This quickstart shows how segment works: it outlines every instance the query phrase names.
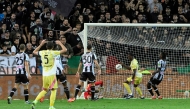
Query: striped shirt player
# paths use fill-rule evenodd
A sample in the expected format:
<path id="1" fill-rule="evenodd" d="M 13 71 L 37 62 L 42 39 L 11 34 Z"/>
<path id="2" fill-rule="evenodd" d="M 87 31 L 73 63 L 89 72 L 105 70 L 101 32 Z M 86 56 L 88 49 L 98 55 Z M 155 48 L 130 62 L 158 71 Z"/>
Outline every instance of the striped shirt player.
<path id="1" fill-rule="evenodd" d="M 82 55 L 80 61 L 82 64 L 83 62 L 83 68 L 82 73 L 80 79 L 80 80 L 85 81 L 86 81 L 88 77 L 89 81 L 90 82 L 95 82 L 95 75 L 94 68 L 95 64 L 94 66 L 94 60 L 97 60 L 97 58 L 95 54 L 91 52 L 87 52 L 87 53 Z"/>
<path id="2" fill-rule="evenodd" d="M 15 81 L 15 85 L 10 94 L 7 100 L 8 100 L 8 104 L 12 103 L 11 102 L 11 99 L 14 94 L 16 91 L 19 85 L 22 84 L 24 87 L 24 93 L 25 99 L 25 103 L 29 104 L 30 102 L 28 100 L 29 97 L 28 88 L 29 79 L 31 78 L 29 70 L 29 57 L 25 52 L 24 54 L 25 48 L 26 48 L 24 44 L 21 44 L 19 48 L 20 50 L 20 52 L 15 55 L 16 70 Z"/>
<path id="3" fill-rule="evenodd" d="M 70 94 L 67 84 L 67 79 L 65 73 L 63 72 L 64 68 L 65 63 L 64 65 L 63 60 L 63 59 L 61 55 L 58 55 L 55 59 L 55 63 L 57 68 L 56 72 L 56 76 L 57 80 L 61 81 L 59 82 L 62 83 L 64 87 L 64 91 L 68 100 L 70 99 Z"/>
<path id="4" fill-rule="evenodd" d="M 28 74 L 26 73 L 24 61 L 28 61 L 29 63 L 29 57 L 26 53 L 22 52 L 23 53 L 18 53 L 15 55 L 16 67 L 16 76 L 15 83 L 17 83 L 22 84 L 20 83 L 24 84 L 28 84 L 29 81 L 27 77 Z"/>
<path id="5" fill-rule="evenodd" d="M 80 62 L 78 68 L 78 70 L 76 74 L 77 78 L 79 76 L 79 72 L 83 64 L 83 68 L 82 73 L 81 73 L 79 82 L 76 88 L 74 98 L 73 98 L 68 101 L 72 102 L 75 101 L 76 98 L 79 92 L 80 88 L 82 84 L 82 82 L 86 81 L 88 78 L 88 82 L 89 81 L 91 85 L 90 90 L 91 88 L 91 100 L 97 100 L 94 98 L 95 90 L 95 79 L 96 81 L 94 67 L 96 66 L 98 69 L 98 74 L 102 73 L 101 72 L 100 66 L 99 66 L 96 55 L 93 53 L 92 52 L 92 45 L 88 44 L 87 47 L 87 52 L 81 56 Z"/>
<path id="6" fill-rule="evenodd" d="M 166 63 L 165 58 L 166 60 L 166 55 L 163 51 L 159 56 L 160 59 L 159 60 L 157 63 L 157 67 L 155 72 L 153 72 L 152 76 L 147 84 L 147 88 L 151 95 L 152 95 L 152 99 L 156 99 L 157 97 L 153 95 L 155 94 L 152 92 L 152 88 L 150 87 L 154 87 L 153 88 L 157 94 L 158 97 L 158 99 L 162 99 L 162 95 L 161 97 L 160 94 L 157 88 L 157 85 L 159 85 L 163 79 L 164 77 L 164 73 L 166 69 Z"/>

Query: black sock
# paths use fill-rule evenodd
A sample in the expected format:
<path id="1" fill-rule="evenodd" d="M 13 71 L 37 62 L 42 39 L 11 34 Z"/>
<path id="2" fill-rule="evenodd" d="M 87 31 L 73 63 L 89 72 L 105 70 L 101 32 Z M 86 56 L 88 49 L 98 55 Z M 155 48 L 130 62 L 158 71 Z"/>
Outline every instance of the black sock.
<path id="1" fill-rule="evenodd" d="M 91 86 L 91 99 L 94 99 L 95 91 L 95 86 Z"/>
<path id="2" fill-rule="evenodd" d="M 66 95 L 67 99 L 71 98 L 70 97 L 70 93 L 68 87 L 64 87 L 64 91 Z"/>
<path id="3" fill-rule="evenodd" d="M 10 93 L 10 97 L 12 97 L 16 91 L 18 89 L 15 88 L 14 87 Z"/>
<path id="4" fill-rule="evenodd" d="M 76 88 L 75 92 L 75 96 L 74 97 L 76 98 L 80 90 L 81 85 L 78 85 Z"/>
<path id="5" fill-rule="evenodd" d="M 25 101 L 28 101 L 29 96 L 28 89 L 25 89 L 24 91 Z"/>
<path id="6" fill-rule="evenodd" d="M 147 85 L 147 88 L 149 92 L 153 97 L 154 95 L 154 94 L 152 90 L 151 85 L 149 82 Z"/>
<path id="7" fill-rule="evenodd" d="M 157 95 L 160 96 L 159 92 L 156 86 L 154 85 L 151 86 L 154 88 L 154 89 Z"/>

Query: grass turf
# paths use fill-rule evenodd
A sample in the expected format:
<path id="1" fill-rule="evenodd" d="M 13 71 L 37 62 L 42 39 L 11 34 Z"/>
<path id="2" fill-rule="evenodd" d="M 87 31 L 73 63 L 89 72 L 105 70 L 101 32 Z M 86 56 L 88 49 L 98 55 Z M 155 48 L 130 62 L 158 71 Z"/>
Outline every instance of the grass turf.
<path id="1" fill-rule="evenodd" d="M 101 99 L 97 101 L 80 100 L 70 103 L 65 100 L 56 100 L 55 104 L 55 108 L 58 109 L 189 109 L 190 107 L 190 99 L 165 99 L 161 100 L 143 99 L 145 100 L 137 99 L 132 99 L 128 100 L 124 99 Z M 25 104 L 23 100 L 13 100 L 11 104 L 7 104 L 7 101 L 5 100 L 0 100 L 0 109 L 31 109 L 31 105 L 29 104 Z M 38 102 L 40 103 L 37 104 L 35 109 L 48 109 L 49 107 L 49 100 L 46 100 L 42 103 Z"/>

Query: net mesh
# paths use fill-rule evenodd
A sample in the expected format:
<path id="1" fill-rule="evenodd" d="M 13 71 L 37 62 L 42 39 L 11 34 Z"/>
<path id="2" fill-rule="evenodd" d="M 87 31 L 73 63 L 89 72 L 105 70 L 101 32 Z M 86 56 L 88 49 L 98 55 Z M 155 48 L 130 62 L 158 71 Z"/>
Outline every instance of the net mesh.
<path id="1" fill-rule="evenodd" d="M 189 80 L 190 80 L 189 71 L 190 73 L 190 65 L 189 61 L 190 57 L 190 34 L 189 27 L 148 27 L 144 26 L 144 27 L 140 26 L 136 27 L 118 26 L 88 26 L 87 36 L 88 43 L 92 43 L 93 47 L 93 52 L 95 52 L 98 57 L 99 64 L 101 65 L 102 71 L 102 75 L 97 76 L 97 81 L 102 80 L 104 83 L 104 90 L 100 94 L 108 98 L 121 98 L 127 93 L 122 84 L 126 79 L 126 78 L 131 76 L 131 73 L 125 69 L 118 71 L 115 69 L 115 65 L 121 61 L 127 65 L 131 64 L 127 58 L 127 53 L 132 52 L 138 61 L 141 68 L 145 68 L 149 71 L 155 70 L 155 67 L 158 60 L 158 56 L 161 51 L 167 52 L 167 67 L 164 78 L 158 88 L 161 94 L 165 98 L 185 98 L 189 96 L 190 84 Z M 143 78 L 142 82 L 140 86 L 145 97 L 151 97 L 147 89 L 147 83 L 152 75 L 143 73 Z M 132 85 L 131 87 L 135 97 L 139 97 L 138 96 L 135 90 L 134 91 Z"/>

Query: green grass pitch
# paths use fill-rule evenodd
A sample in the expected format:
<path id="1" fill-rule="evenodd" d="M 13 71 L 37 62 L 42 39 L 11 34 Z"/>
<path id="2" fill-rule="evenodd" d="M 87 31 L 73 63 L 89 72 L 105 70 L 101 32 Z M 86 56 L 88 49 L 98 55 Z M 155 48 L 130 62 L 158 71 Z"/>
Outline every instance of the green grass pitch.
<path id="1" fill-rule="evenodd" d="M 156 99 L 157 100 L 147 99 L 142 100 L 140 99 L 132 99 L 128 100 L 124 99 L 101 99 L 96 101 L 84 100 L 77 100 L 74 102 L 70 103 L 65 100 L 56 100 L 55 104 L 55 108 L 58 109 L 190 109 L 190 99 L 164 99 L 160 100 Z M 31 109 L 31 105 L 27 104 L 25 104 L 23 100 L 12 100 L 12 103 L 8 105 L 6 100 L 0 100 L 0 109 Z M 37 104 L 35 109 L 49 109 L 49 100 L 46 100 L 42 103 L 38 102 L 40 103 Z"/>

